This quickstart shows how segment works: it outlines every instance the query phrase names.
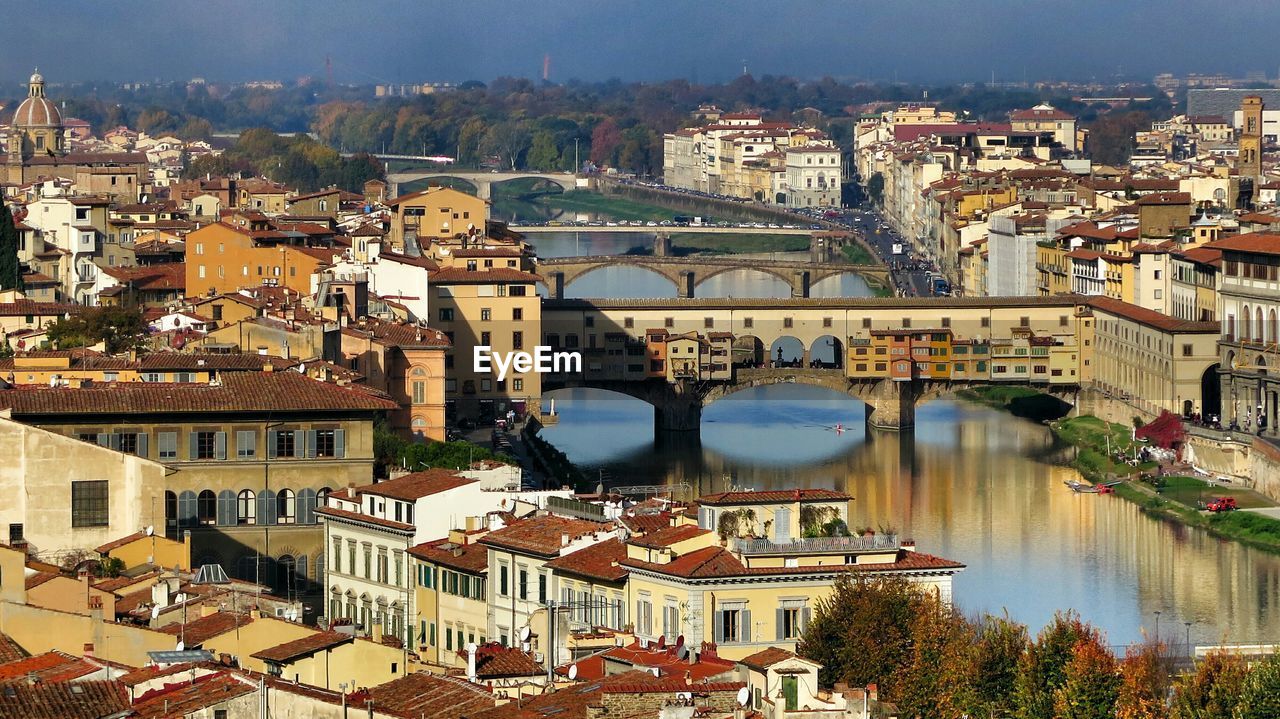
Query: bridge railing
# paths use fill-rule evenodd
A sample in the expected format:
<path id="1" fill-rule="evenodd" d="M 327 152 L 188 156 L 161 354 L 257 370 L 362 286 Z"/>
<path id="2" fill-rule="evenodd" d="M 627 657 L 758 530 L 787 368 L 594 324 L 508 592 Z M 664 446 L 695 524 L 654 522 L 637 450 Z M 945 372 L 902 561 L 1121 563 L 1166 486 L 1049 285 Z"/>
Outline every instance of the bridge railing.
<path id="1" fill-rule="evenodd" d="M 766 539 L 733 539 L 733 550 L 745 555 L 807 553 L 839 553 L 878 550 L 896 550 L 902 546 L 897 534 L 876 534 L 864 536 L 798 538 L 789 542 L 779 543 Z"/>

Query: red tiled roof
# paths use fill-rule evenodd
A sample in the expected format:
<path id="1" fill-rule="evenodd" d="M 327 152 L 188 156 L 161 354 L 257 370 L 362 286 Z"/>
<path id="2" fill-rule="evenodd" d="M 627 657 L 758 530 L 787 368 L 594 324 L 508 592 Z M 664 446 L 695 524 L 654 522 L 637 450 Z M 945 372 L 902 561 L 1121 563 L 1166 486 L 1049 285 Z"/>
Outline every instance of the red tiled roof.
<path id="1" fill-rule="evenodd" d="M 98 553 L 104 555 L 108 554 L 112 550 L 148 536 L 145 532 L 139 531 L 103 544 L 94 550 Z"/>
<path id="2" fill-rule="evenodd" d="M 1140 206 L 1161 205 L 1191 204 L 1191 197 L 1190 193 L 1184 192 L 1155 192 L 1138 198 L 1135 204 Z"/>
<path id="3" fill-rule="evenodd" d="M 765 671 L 771 666 L 780 662 L 797 657 L 797 653 L 778 647 L 770 647 L 739 660 L 739 663 L 756 670 Z"/>
<path id="4" fill-rule="evenodd" d="M 846 565 L 783 567 L 745 567 L 734 554 L 719 546 L 713 546 L 700 549 L 674 558 L 666 564 L 651 563 L 633 559 L 625 559 L 621 562 L 625 566 L 690 579 L 713 578 L 766 575 L 785 575 L 850 571 L 873 573 L 907 571 L 957 570 L 963 569 L 964 565 L 953 561 L 914 551 L 900 550 L 896 561 L 889 563 Z"/>
<path id="5" fill-rule="evenodd" d="M 129 700 L 124 687 L 116 682 L 95 680 L 75 682 L 38 682 L 34 684 L 23 682 L 11 682 L 0 693 L 0 717 L 10 717 L 26 719 L 99 719 L 110 716 L 122 715 L 130 709 Z"/>
<path id="6" fill-rule="evenodd" d="M 276 663 L 287 663 L 293 660 L 305 657 L 320 651 L 332 648 L 353 641 L 354 637 L 350 634 L 328 631 L 330 632 L 320 632 L 287 642 L 253 653 L 251 657 Z"/>
<path id="7" fill-rule="evenodd" d="M 220 611 L 213 614 L 195 619 L 184 624 L 180 622 L 168 625 L 158 630 L 164 633 L 181 637 L 188 648 L 195 647 L 210 639 L 235 630 L 253 622 L 253 617 L 249 615 L 225 611 Z"/>
<path id="8" fill-rule="evenodd" d="M 480 678 L 502 678 L 536 676 L 544 673 L 545 669 L 527 653 L 515 647 L 505 647 L 493 641 L 477 647 L 476 662 L 476 675 Z M 465 650 L 458 653 L 460 657 L 466 658 Z"/>
<path id="9" fill-rule="evenodd" d="M 1183 251 L 1181 255 L 1186 258 L 1198 263 L 1217 267 L 1221 266 L 1222 254 L 1221 250 L 1202 246 Z"/>
<path id="10" fill-rule="evenodd" d="M 667 512 L 658 512 L 660 513 L 627 515 L 620 517 L 618 521 L 633 533 L 649 533 L 671 525 L 671 514 Z"/>
<path id="11" fill-rule="evenodd" d="M 1280 233 L 1255 232 L 1238 235 L 1213 241 L 1203 246 L 1211 249 L 1224 250 L 1257 254 L 1280 255 Z"/>
<path id="12" fill-rule="evenodd" d="M 10 637 L 4 633 L 0 633 L 0 665 L 21 660 L 28 656 L 26 652 Z"/>
<path id="13" fill-rule="evenodd" d="M 1091 307 L 1149 326 L 1171 333 L 1184 333 L 1207 334 L 1220 332 L 1220 325 L 1216 322 L 1199 322 L 1178 319 L 1150 309 L 1105 296 L 1093 296 L 1086 300 Z"/>
<path id="14" fill-rule="evenodd" d="M 477 480 L 461 476 L 454 470 L 436 468 L 408 474 L 395 478 L 357 488 L 357 492 L 410 501 L 437 494 L 478 482 Z"/>
<path id="15" fill-rule="evenodd" d="M 433 347 L 446 348 L 450 346 L 448 338 L 444 333 L 438 330 L 405 322 L 394 322 L 371 318 L 365 318 L 355 324 L 344 326 L 341 331 L 344 335 L 371 339 L 376 342 L 390 346 L 409 347 Z"/>
<path id="16" fill-rule="evenodd" d="M 652 642 L 648 648 L 642 648 L 634 640 L 630 645 L 615 647 L 557 668 L 557 674 L 567 675 L 568 667 L 575 664 L 578 668 L 577 677 L 579 681 L 592 681 L 605 677 L 605 662 L 619 663 L 648 670 L 656 668 L 663 674 L 682 678 L 687 674 L 692 681 L 701 682 L 733 671 L 735 662 L 717 657 L 701 655 L 696 663 L 690 664 L 687 659 L 680 659 L 674 643 L 659 647 Z"/>
<path id="17" fill-rule="evenodd" d="M 257 688 L 255 683 L 241 679 L 227 672 L 220 672 L 196 678 L 193 682 L 188 682 L 144 694 L 133 704 L 133 710 L 139 719 L 168 719 L 172 717 L 185 717 L 207 707 L 255 692 Z"/>
<path id="18" fill-rule="evenodd" d="M 1075 120 L 1073 116 L 1065 112 L 1052 107 L 1041 108 L 1037 107 L 1015 111 L 1010 114 L 1010 120 Z"/>
<path id="19" fill-rule="evenodd" d="M 493 282 L 536 282 L 540 279 L 537 275 L 512 268 L 496 268 L 473 271 L 455 267 L 447 267 L 439 270 L 430 276 L 431 284 L 485 284 Z"/>
<path id="20" fill-rule="evenodd" d="M 342 519 L 375 525 L 384 528 L 404 532 L 415 532 L 417 528 L 413 525 L 380 518 L 351 511 L 330 507 L 316 507 L 315 512 L 322 515 Z"/>
<path id="21" fill-rule="evenodd" d="M 369 688 L 366 693 L 372 701 L 376 711 L 400 717 L 415 718 L 425 715 L 438 719 L 458 719 L 475 716 L 486 709 L 493 709 L 496 704 L 492 694 L 482 687 L 459 678 L 438 676 L 427 672 L 418 672 Z"/>
<path id="22" fill-rule="evenodd" d="M 78 314 L 84 309 L 81 305 L 46 302 L 41 302 L 25 299 L 20 299 L 13 302 L 0 303 L 0 316 L 20 316 L 31 315 L 39 317 L 60 316 L 67 314 Z"/>
<path id="23" fill-rule="evenodd" d="M 852 500 L 854 496 L 841 492 L 824 489 L 796 489 L 792 490 L 776 490 L 752 492 L 727 492 L 704 495 L 697 500 L 700 505 L 761 504 L 815 501 L 831 501 Z"/>
<path id="24" fill-rule="evenodd" d="M 475 543 L 464 545 L 454 545 L 445 538 L 417 545 L 408 550 L 410 554 L 420 559 L 453 569 L 464 571 L 474 574 L 484 574 L 487 570 L 487 547 Z"/>
<path id="25" fill-rule="evenodd" d="M 33 386 L 19 386 L 0 392 L 0 407 L 12 408 L 14 416 L 62 414 L 145 414 L 183 412 L 201 412 L 336 411 L 370 411 L 395 409 L 399 405 L 362 392 L 315 380 L 293 372 L 236 372 L 222 375 L 219 385 L 188 383 L 106 383 L 80 388 Z"/>
<path id="26" fill-rule="evenodd" d="M 685 524 L 674 526 L 666 527 L 630 540 L 631 544 L 647 548 L 657 548 L 668 547 L 677 543 L 703 535 L 710 534 L 710 531 L 693 524 Z"/>
<path id="27" fill-rule="evenodd" d="M 33 678 L 48 682 L 55 681 L 68 681 L 98 671 L 98 667 L 80 658 L 58 651 L 51 651 L 39 655 L 23 658 L 0 665 L 0 683 Z"/>
<path id="28" fill-rule="evenodd" d="M 558 555 L 562 546 L 562 536 L 567 535 L 571 541 L 582 536 L 607 530 L 607 526 L 601 523 L 552 515 L 543 515 L 520 520 L 503 528 L 490 533 L 480 540 L 482 544 L 549 557 Z"/>
<path id="29" fill-rule="evenodd" d="M 99 268 L 122 284 L 132 283 L 137 289 L 146 290 L 174 290 L 185 291 L 185 265 L 181 263 L 163 263 L 144 267 L 105 267 Z"/>
<path id="30" fill-rule="evenodd" d="M 610 582 L 622 581 L 627 575 L 627 570 L 618 563 L 627 556 L 626 544 L 616 538 L 601 542 L 546 562 L 544 566 L 554 569 L 558 573 L 565 573 Z"/>

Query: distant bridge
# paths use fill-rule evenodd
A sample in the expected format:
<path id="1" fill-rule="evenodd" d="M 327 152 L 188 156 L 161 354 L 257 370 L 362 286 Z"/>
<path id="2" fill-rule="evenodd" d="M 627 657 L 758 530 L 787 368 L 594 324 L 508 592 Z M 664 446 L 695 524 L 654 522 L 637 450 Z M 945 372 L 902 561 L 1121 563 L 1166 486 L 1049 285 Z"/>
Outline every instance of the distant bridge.
<path id="1" fill-rule="evenodd" d="M 847 263 L 761 260 L 757 258 L 702 256 L 675 257 L 640 255 L 602 255 L 594 256 L 549 258 L 538 261 L 538 272 L 544 279 L 552 299 L 563 299 L 565 287 L 587 273 L 608 266 L 642 267 L 661 275 L 676 285 L 679 298 L 695 297 L 695 288 L 703 282 L 723 273 L 741 270 L 754 270 L 780 279 L 790 285 L 793 297 L 809 297 L 812 285 L 826 278 L 843 274 L 856 274 L 882 286 L 889 286 L 889 272 L 883 265 L 863 265 Z"/>
<path id="2" fill-rule="evenodd" d="M 757 234 L 780 235 L 812 235 L 813 230 L 805 228 L 728 227 L 706 226 L 642 226 L 634 225 L 626 226 L 544 225 L 529 226 L 519 225 L 509 225 L 508 229 L 525 234 L 576 232 L 609 233 L 647 233 L 651 232 L 705 234 Z"/>
<path id="3" fill-rule="evenodd" d="M 574 189 L 577 185 L 577 177 L 572 173 L 503 172 L 458 171 L 442 170 L 419 170 L 391 173 L 387 175 L 390 195 L 394 197 L 400 195 L 399 186 L 405 183 L 440 178 L 453 178 L 463 180 L 476 187 L 478 197 L 488 200 L 492 198 L 492 185 L 522 179 L 533 179 L 545 181 L 557 185 L 566 191 Z"/>
<path id="4" fill-rule="evenodd" d="M 544 300 L 542 311 L 543 342 L 555 348 L 581 351 L 585 365 L 582 374 L 543 374 L 542 393 L 573 387 L 599 388 L 642 399 L 654 407 L 655 430 L 697 433 L 703 406 L 746 388 L 780 384 L 802 384 L 824 387 L 867 403 L 869 425 L 887 430 L 908 430 L 914 425 L 915 407 L 920 402 L 979 384 L 1030 385 L 1073 406 L 1090 373 L 1080 354 L 1082 327 L 1093 319 L 1081 297 L 1065 295 L 1049 297 L 917 298 L 752 298 Z M 972 376 L 955 374 L 932 378 L 933 361 L 916 357 L 856 356 L 848 348 L 864 346 L 872 331 L 904 328 L 926 333 L 948 332 L 959 338 L 996 340 L 1029 330 L 1039 336 L 1075 336 L 1074 344 L 1063 346 L 1071 366 L 1059 364 L 1051 374 L 1048 357 L 1038 362 L 1008 358 L 999 365 L 1022 366 L 1023 375 L 991 379 L 997 357 L 973 357 Z M 659 328 L 672 334 L 729 332 L 734 338 L 732 379 L 671 381 L 648 377 L 647 330 Z M 896 379 L 874 365 L 905 359 L 927 366 L 918 378 Z M 813 366 L 813 359 L 830 354 L 836 365 Z M 772 367 L 775 353 L 793 367 Z M 976 370 L 978 362 L 994 365 L 990 370 Z"/>

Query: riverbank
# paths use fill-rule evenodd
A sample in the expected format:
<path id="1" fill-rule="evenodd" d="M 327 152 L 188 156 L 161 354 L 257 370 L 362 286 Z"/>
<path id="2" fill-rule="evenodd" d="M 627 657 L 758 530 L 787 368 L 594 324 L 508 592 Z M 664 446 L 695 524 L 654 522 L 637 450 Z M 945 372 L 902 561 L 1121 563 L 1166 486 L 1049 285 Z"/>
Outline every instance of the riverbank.
<path id="1" fill-rule="evenodd" d="M 555 209 L 602 214 L 618 220 L 660 221 L 673 219 L 673 209 L 615 196 L 609 196 L 593 191 L 576 189 L 561 193 L 550 193 L 536 197 L 535 202 Z"/>
<path id="2" fill-rule="evenodd" d="M 1239 542 L 1280 555 L 1280 519 L 1249 510 L 1276 506 L 1274 502 L 1251 490 L 1212 483 L 1195 477 L 1183 476 L 1154 477 L 1149 473 L 1157 467 L 1154 462 L 1131 464 L 1116 460 L 1115 452 L 1131 455 L 1139 444 L 1132 441 L 1132 428 L 1090 416 L 1080 416 L 1051 424 L 1055 437 L 1076 448 L 1076 457 L 1070 464 L 1092 483 L 1120 481 L 1115 486 L 1116 495 L 1138 505 L 1144 513 L 1204 530 L 1217 537 Z M 1235 511 L 1212 513 L 1200 509 L 1201 502 L 1208 502 L 1220 497 L 1234 498 L 1241 509 Z"/>
<path id="3" fill-rule="evenodd" d="M 1054 397 L 1046 395 L 1028 387 L 1005 385 L 983 385 L 957 391 L 956 396 L 967 401 L 1006 411 L 1016 416 L 1037 421 L 1050 421 L 1062 418 L 1069 412 L 1070 406 Z"/>

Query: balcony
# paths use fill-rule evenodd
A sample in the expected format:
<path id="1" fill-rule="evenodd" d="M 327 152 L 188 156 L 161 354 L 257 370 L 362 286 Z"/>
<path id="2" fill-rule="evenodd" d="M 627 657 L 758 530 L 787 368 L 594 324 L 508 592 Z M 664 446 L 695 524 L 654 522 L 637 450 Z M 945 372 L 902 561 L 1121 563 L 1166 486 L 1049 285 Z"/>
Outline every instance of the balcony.
<path id="1" fill-rule="evenodd" d="M 733 539 L 732 550 L 744 555 L 813 554 L 840 554 L 858 552 L 896 550 L 901 548 L 901 542 L 896 534 L 877 534 L 865 536 L 801 538 L 780 544 L 767 539 Z"/>

